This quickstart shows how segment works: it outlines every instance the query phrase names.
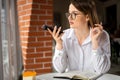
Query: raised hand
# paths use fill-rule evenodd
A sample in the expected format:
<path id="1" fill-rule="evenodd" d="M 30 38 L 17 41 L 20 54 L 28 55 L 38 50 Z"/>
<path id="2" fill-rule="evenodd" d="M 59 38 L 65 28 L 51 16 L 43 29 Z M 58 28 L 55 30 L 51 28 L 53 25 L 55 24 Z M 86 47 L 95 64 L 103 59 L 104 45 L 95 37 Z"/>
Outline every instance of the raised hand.
<path id="1" fill-rule="evenodd" d="M 57 30 L 57 26 L 55 26 L 53 32 L 49 29 L 48 30 L 49 32 L 52 36 L 56 42 L 56 48 L 59 50 L 63 48 L 62 43 L 62 39 L 61 38 L 63 34 L 64 33 L 60 34 L 59 34 L 61 30 L 61 27 L 58 28 L 58 30 Z"/>
<path id="2" fill-rule="evenodd" d="M 92 43 L 92 47 L 93 49 L 97 49 L 98 47 L 98 40 L 100 36 L 103 31 L 103 26 L 100 24 L 95 24 L 95 27 L 93 28 L 91 28 L 91 35 Z"/>

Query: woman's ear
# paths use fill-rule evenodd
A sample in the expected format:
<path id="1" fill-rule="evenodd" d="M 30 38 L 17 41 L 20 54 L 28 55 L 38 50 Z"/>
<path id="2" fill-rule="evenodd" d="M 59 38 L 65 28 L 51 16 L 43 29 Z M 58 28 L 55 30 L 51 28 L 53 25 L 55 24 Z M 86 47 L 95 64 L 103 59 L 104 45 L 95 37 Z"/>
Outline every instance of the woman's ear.
<path id="1" fill-rule="evenodd" d="M 90 20 L 88 14 L 86 16 L 86 21 L 88 22 Z"/>

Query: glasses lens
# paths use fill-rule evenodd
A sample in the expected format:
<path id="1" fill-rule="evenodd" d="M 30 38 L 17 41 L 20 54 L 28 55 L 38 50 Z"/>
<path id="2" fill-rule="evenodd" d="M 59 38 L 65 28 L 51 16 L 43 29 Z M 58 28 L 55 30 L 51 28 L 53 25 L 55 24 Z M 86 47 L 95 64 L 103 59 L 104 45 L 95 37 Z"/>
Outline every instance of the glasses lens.
<path id="1" fill-rule="evenodd" d="M 75 13 L 71 13 L 71 18 L 74 20 L 76 17 Z"/>
<path id="2" fill-rule="evenodd" d="M 65 13 L 66 17 L 68 18 L 70 15 L 70 18 L 74 20 L 76 18 L 76 14 L 74 13 Z"/>
<path id="3" fill-rule="evenodd" d="M 68 18 L 70 15 L 70 13 L 65 13 L 66 17 Z"/>

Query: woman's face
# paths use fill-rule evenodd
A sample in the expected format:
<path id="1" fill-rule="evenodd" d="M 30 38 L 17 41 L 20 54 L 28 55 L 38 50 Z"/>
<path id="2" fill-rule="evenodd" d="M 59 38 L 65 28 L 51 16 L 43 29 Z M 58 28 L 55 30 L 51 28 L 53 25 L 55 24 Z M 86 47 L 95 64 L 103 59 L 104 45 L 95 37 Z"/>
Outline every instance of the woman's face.
<path id="1" fill-rule="evenodd" d="M 71 28 L 76 28 L 74 29 L 78 28 L 82 28 L 86 26 L 87 28 L 88 26 L 87 27 L 88 23 L 87 25 L 89 18 L 88 20 L 88 16 L 82 13 L 82 12 L 75 8 L 73 4 L 70 4 L 69 9 L 69 13 L 68 20 Z"/>

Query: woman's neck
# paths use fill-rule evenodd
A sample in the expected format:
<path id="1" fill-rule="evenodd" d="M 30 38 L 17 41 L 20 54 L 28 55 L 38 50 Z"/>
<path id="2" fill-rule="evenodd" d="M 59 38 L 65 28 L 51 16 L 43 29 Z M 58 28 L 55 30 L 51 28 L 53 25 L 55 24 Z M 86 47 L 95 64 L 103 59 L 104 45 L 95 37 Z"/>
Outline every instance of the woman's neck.
<path id="1" fill-rule="evenodd" d="M 88 28 L 84 29 L 75 29 L 75 34 L 78 40 L 80 45 L 82 45 L 82 44 L 84 41 L 88 36 L 90 32 L 90 29 Z"/>

